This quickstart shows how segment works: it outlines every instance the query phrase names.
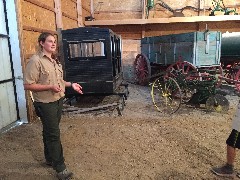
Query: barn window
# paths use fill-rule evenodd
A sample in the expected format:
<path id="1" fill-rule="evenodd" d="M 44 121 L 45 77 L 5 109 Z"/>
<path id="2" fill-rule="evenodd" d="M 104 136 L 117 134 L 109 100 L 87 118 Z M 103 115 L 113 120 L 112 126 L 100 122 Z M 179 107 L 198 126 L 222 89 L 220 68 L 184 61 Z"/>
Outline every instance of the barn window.
<path id="1" fill-rule="evenodd" d="M 77 58 L 83 58 L 100 57 L 104 57 L 106 56 L 104 43 L 100 41 L 96 41 L 98 42 L 70 42 L 69 45 L 69 54 L 70 60 L 75 60 Z"/>

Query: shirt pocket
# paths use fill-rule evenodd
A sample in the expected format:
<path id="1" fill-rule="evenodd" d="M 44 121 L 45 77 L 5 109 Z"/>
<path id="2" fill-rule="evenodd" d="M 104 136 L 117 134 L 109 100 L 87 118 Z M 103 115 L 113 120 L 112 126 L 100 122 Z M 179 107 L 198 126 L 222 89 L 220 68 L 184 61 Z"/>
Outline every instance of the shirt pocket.
<path id="1" fill-rule="evenodd" d="M 39 81 L 40 84 L 50 84 L 50 76 L 51 72 L 46 70 L 42 70 L 40 74 Z"/>
<path id="2" fill-rule="evenodd" d="M 57 73 L 58 77 L 63 78 L 63 70 L 60 68 L 58 68 Z"/>

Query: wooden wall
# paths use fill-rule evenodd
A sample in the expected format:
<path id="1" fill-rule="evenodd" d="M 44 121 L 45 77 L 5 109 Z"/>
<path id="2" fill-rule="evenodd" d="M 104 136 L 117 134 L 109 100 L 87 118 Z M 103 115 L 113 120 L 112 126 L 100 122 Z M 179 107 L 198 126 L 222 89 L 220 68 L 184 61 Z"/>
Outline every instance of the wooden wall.
<path id="1" fill-rule="evenodd" d="M 142 16 L 143 12 L 146 11 L 146 5 L 149 0 L 123 0 L 119 1 L 111 0 L 93 0 L 93 9 L 95 10 L 94 14 L 95 20 L 107 19 L 111 20 L 112 19 L 122 19 L 147 18 Z M 176 10 L 183 13 L 185 17 L 194 16 L 208 16 L 210 12 L 213 8 L 212 0 L 183 0 L 179 1 L 171 0 L 163 0 L 163 2 L 169 6 L 172 10 Z M 175 15 L 170 11 L 160 5 L 157 0 L 154 0 L 154 6 L 149 11 L 148 18 L 167 18 Z M 239 0 L 224 0 L 225 7 L 232 9 L 236 8 L 239 13 L 240 8 L 240 4 Z M 219 11 L 214 14 L 218 15 L 223 15 L 224 13 Z"/>
<path id="2" fill-rule="evenodd" d="M 20 29 L 21 35 L 21 46 L 24 48 L 22 53 L 24 61 L 23 65 L 25 65 L 28 59 L 36 50 L 37 42 L 37 38 L 41 32 L 46 32 L 44 31 L 50 32 L 57 35 L 57 28 L 66 29 L 78 27 L 79 22 L 78 17 L 79 15 L 77 9 L 77 0 L 19 0 L 18 8 L 19 10 Z M 56 7 L 59 5 L 58 10 Z"/>
<path id="3" fill-rule="evenodd" d="M 107 19 L 111 20 L 118 19 L 137 19 L 142 18 L 142 1 L 140 0 L 123 0 L 119 1 L 113 0 L 94 0 L 94 2 L 93 4 L 95 12 L 94 13 L 94 17 L 96 20 L 103 19 Z"/>
<path id="4" fill-rule="evenodd" d="M 62 19 L 63 23 L 63 29 L 69 29 L 73 28 L 78 27 L 78 18 L 77 5 L 77 1 L 75 0 L 61 0 Z"/>
<path id="5" fill-rule="evenodd" d="M 82 0 L 82 13 L 84 23 L 85 21 L 85 17 L 92 15 L 91 14 L 91 1 L 89 0 Z"/>
<path id="6" fill-rule="evenodd" d="M 83 25 L 84 20 L 83 17 L 89 14 L 90 10 L 89 5 L 84 1 L 82 5 L 82 0 L 16 0 L 16 2 L 19 25 L 19 32 L 21 47 L 22 66 L 24 71 L 27 63 L 29 59 L 36 51 L 38 47 L 37 39 L 41 32 L 49 32 L 55 34 L 56 38 L 58 38 L 57 31 L 59 29 L 66 29 L 75 28 Z M 32 103 L 29 97 L 29 94 L 27 94 L 28 100 L 27 98 L 29 120 L 31 121 L 34 117 Z"/>

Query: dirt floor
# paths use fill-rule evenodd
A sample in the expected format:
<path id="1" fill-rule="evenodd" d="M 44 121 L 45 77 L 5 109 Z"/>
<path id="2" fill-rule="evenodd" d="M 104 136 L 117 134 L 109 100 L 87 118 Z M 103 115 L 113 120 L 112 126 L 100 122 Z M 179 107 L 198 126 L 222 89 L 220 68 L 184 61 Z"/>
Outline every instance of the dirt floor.
<path id="1" fill-rule="evenodd" d="M 225 141 L 231 129 L 231 122 L 236 109 L 239 97 L 234 93 L 229 91 L 226 96 L 230 103 L 230 109 L 227 114 L 222 114 L 214 112 L 210 113 L 206 112 L 204 108 L 183 107 L 176 113 L 171 116 L 166 116 L 156 111 L 151 101 L 150 92 L 150 88 L 130 84 L 129 89 L 130 93 L 122 116 L 118 116 L 116 110 L 104 112 L 100 111 L 84 114 L 72 114 L 64 113 L 61 125 L 61 132 L 65 158 L 69 169 L 74 172 L 74 179 L 85 180 L 155 180 L 174 179 L 178 180 L 195 179 L 220 179 L 210 172 L 211 166 L 219 166 L 225 163 L 226 153 L 226 146 Z M 36 122 L 19 126 L 1 135 L 0 136 L 0 180 L 48 180 L 55 179 L 55 173 L 51 168 L 44 166 L 43 149 L 41 134 L 41 123 L 37 120 Z M 239 159 L 236 159 L 236 169 L 240 170 Z"/>

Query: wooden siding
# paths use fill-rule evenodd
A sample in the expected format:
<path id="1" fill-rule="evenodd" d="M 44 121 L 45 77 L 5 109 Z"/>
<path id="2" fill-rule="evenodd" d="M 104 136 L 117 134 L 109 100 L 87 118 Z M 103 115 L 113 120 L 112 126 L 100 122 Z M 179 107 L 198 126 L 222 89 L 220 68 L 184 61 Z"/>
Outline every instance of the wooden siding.
<path id="1" fill-rule="evenodd" d="M 22 62 L 23 68 L 23 73 L 27 63 L 29 59 L 38 49 L 38 44 L 37 40 L 40 33 L 45 32 L 49 32 L 56 35 L 55 36 L 57 39 L 57 32 L 58 28 L 69 29 L 78 27 L 78 24 L 83 24 L 83 17 L 81 12 L 78 12 L 83 9 L 79 2 L 83 0 L 16 0 L 16 5 L 18 10 L 17 14 L 18 18 L 20 43 L 22 48 L 21 51 Z M 28 116 L 30 123 L 35 117 L 34 112 L 30 96 L 27 91 L 27 96 Z M 89 15 L 89 11 L 84 14 Z M 80 7 L 76 6 L 80 4 Z"/>
<path id="2" fill-rule="evenodd" d="M 69 29 L 78 27 L 78 20 L 77 5 L 77 1 L 62 0 L 61 3 L 62 13 L 63 29 Z"/>

